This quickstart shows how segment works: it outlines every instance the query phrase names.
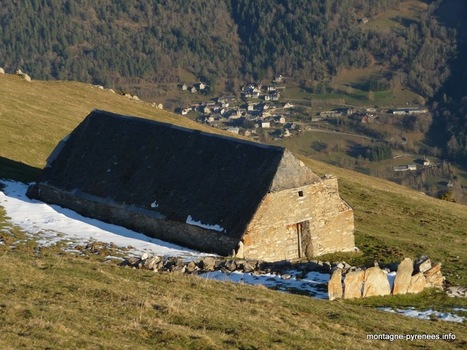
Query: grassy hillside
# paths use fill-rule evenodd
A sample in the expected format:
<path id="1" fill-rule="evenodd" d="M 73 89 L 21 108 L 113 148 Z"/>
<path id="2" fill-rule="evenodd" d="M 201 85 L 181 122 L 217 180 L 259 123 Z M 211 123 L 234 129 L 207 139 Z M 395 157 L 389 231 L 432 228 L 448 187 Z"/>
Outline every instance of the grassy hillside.
<path id="1" fill-rule="evenodd" d="M 410 306 L 449 309 L 455 306 L 467 308 L 466 300 L 450 299 L 441 293 L 429 292 L 422 295 L 364 299 L 359 301 L 330 302 L 270 291 L 265 288 L 203 280 L 193 277 L 159 274 L 121 268 L 113 264 L 104 264 L 99 256 L 80 258 L 65 254 L 55 247 L 36 250 L 36 243 L 24 241 L 24 236 L 19 229 L 10 225 L 0 207 L 0 236 L 4 242 L 0 248 L 0 347 L 5 349 L 22 348 L 30 349 L 45 348 L 123 349 L 127 348 L 210 349 L 238 348 L 243 349 L 324 349 L 345 348 L 349 349 L 382 348 L 401 349 L 412 348 L 463 348 L 467 344 L 465 325 L 405 318 L 375 310 L 375 306 Z M 356 238 L 362 254 L 333 256 L 357 263 L 383 262 L 426 254 L 444 264 L 443 270 L 452 283 L 466 285 L 466 255 L 467 215 L 465 207 L 431 198 L 386 181 L 341 169 L 310 159 L 302 159 L 318 174 L 332 173 L 339 178 L 341 195 L 354 208 L 356 220 Z M 107 109 L 114 112 L 140 116 L 190 127 L 203 128 L 185 118 L 162 111 L 142 102 L 137 102 L 85 84 L 62 82 L 26 82 L 16 76 L 0 75 L 0 176 L 30 181 L 57 142 L 73 129 L 93 108 Z M 456 342 L 426 341 L 407 342 L 367 341 L 365 336 L 370 333 L 407 334 L 440 334 L 452 332 L 457 336 Z"/>
<path id="2" fill-rule="evenodd" d="M 185 118 L 180 118 L 171 113 L 156 109 L 149 104 L 139 101 L 130 100 L 122 95 L 113 93 L 108 90 L 103 90 L 89 84 L 73 82 L 53 81 L 37 81 L 27 82 L 17 75 L 0 75 L 0 130 L 2 134 L 0 141 L 0 156 L 11 161 L 20 162 L 32 167 L 41 168 L 45 165 L 46 159 L 57 143 L 79 124 L 93 109 L 109 110 L 121 114 L 139 116 L 198 129 L 203 129 L 202 125 Z M 15 168 L 14 164 L 0 159 L 10 169 Z"/>

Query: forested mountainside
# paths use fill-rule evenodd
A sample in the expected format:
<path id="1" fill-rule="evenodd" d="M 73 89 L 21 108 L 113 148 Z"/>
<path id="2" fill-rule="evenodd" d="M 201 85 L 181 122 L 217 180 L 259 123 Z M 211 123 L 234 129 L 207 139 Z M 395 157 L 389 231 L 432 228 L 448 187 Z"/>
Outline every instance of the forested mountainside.
<path id="1" fill-rule="evenodd" d="M 467 166 L 467 83 L 467 69 L 466 65 L 467 55 L 467 3 L 462 0 L 452 0 L 443 4 L 439 10 L 440 16 L 448 24 L 456 29 L 458 46 L 457 55 L 450 64 L 452 73 L 449 78 L 437 94 L 433 99 L 432 108 L 435 113 L 434 123 L 430 134 L 436 144 L 441 145 L 445 156 L 450 159 L 453 159 Z"/>
<path id="2" fill-rule="evenodd" d="M 167 83 L 185 82 L 189 79 L 201 80 L 214 87 L 216 82 L 223 82 L 228 92 L 236 93 L 243 81 L 269 79 L 278 73 L 287 76 L 289 82 L 308 87 L 317 92 L 324 86 L 331 86 L 334 77 L 347 68 L 377 68 L 380 74 L 367 78 L 367 91 L 380 91 L 406 87 L 428 99 L 438 101 L 433 106 L 435 117 L 433 142 L 451 159 L 465 160 L 467 151 L 465 85 L 459 83 L 465 81 L 463 62 L 466 56 L 463 14 L 467 5 L 463 0 L 227 0 L 150 0 L 143 2 L 135 0 L 11 0 L 2 2 L 0 9 L 0 66 L 11 72 L 19 68 L 37 79 L 74 80 L 102 85 L 123 91 L 130 90 L 147 99 L 158 95 L 157 88 Z M 418 7 L 415 17 L 396 11 L 405 3 L 409 9 Z M 371 25 L 392 11 L 390 21 L 379 20 L 379 26 Z"/>
<path id="3" fill-rule="evenodd" d="M 399 19 L 401 23 L 396 30 L 389 28 L 376 30 L 364 25 L 365 18 L 372 18 L 399 4 L 403 0 L 315 0 L 203 0 L 195 1 L 173 0 L 169 1 L 151 0 L 143 2 L 132 0 L 18 0 L 3 2 L 0 11 L 0 65 L 10 69 L 20 68 L 37 79 L 64 79 L 95 83 L 113 87 L 123 87 L 136 79 L 152 82 L 176 82 L 181 80 L 182 72 L 189 72 L 212 83 L 220 78 L 232 80 L 261 79 L 277 74 L 283 74 L 293 79 L 306 83 L 331 80 L 341 69 L 353 67 L 367 67 L 377 64 L 392 72 L 373 83 L 372 91 L 388 89 L 392 83 L 407 85 L 426 98 L 434 95 L 449 74 L 447 63 L 455 48 L 454 34 L 436 22 L 432 15 L 439 1 L 427 1 L 430 5 L 418 20 Z M 227 84 L 234 89 L 239 84 Z"/>

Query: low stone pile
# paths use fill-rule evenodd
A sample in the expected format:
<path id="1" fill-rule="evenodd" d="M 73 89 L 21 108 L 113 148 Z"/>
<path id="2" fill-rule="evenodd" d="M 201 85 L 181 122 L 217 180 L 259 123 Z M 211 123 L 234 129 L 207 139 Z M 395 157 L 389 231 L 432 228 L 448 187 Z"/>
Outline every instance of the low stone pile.
<path id="1" fill-rule="evenodd" d="M 388 277 L 389 269 L 382 270 L 379 266 L 376 266 L 365 269 L 350 268 L 346 269 L 338 267 L 333 270 L 328 286 L 328 294 L 330 300 L 342 298 L 347 299 L 375 296 L 394 295 L 412 293 L 418 293 L 422 291 L 426 288 L 434 288 L 443 289 L 444 277 L 441 272 L 441 263 L 433 264 L 428 257 L 423 257 L 414 261 L 409 258 L 404 259 L 397 267 L 397 270 L 392 288 Z"/>
<path id="2" fill-rule="evenodd" d="M 291 277 L 289 273 L 292 269 L 300 272 L 304 277 L 310 272 L 315 271 L 325 273 L 330 273 L 332 265 L 328 262 L 311 261 L 306 263 L 294 264 L 287 262 L 272 263 L 255 260 L 233 259 L 227 259 L 219 257 L 208 256 L 196 259 L 191 261 L 181 257 L 168 257 L 152 256 L 146 253 L 139 258 L 134 257 L 126 259 L 120 263 L 120 266 L 128 267 L 138 269 L 145 269 L 157 272 L 169 272 L 193 274 L 198 274 L 215 271 L 219 271 L 228 273 L 236 271 L 246 273 L 252 273 L 253 275 L 268 274 L 274 274 L 286 279 Z"/>

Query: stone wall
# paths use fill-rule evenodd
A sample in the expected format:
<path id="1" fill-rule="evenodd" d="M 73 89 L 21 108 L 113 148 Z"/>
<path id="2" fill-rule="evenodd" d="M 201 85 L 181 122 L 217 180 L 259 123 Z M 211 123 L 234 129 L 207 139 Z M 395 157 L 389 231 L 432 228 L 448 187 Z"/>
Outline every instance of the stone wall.
<path id="1" fill-rule="evenodd" d="M 331 178 L 306 186 L 270 193 L 262 201 L 243 238 L 243 251 L 245 257 L 267 261 L 289 260 L 304 257 L 308 258 L 338 251 L 350 251 L 354 249 L 355 245 L 353 233 L 354 229 L 353 211 L 339 196 L 338 192 L 337 179 Z M 306 223 L 305 227 L 309 232 L 310 237 L 306 241 L 306 234 L 301 233 L 303 237 L 299 238 L 296 228 L 301 223 Z"/>
<path id="2" fill-rule="evenodd" d="M 230 255 L 237 246 L 238 241 L 221 233 L 195 226 L 168 220 L 152 211 L 106 200 L 99 197 L 82 194 L 78 192 L 71 193 L 54 188 L 41 183 L 30 187 L 27 196 L 68 208 L 77 212 L 84 216 L 95 218 L 107 222 L 127 227 L 138 232 L 144 233 L 145 235 L 206 252 L 216 253 L 222 255 Z"/>

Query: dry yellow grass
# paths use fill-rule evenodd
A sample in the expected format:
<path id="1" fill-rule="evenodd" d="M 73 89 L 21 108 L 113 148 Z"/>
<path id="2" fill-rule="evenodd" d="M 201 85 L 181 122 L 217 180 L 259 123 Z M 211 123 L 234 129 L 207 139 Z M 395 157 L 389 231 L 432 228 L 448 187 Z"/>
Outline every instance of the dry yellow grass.
<path id="1" fill-rule="evenodd" d="M 466 327 L 462 325 L 440 322 L 423 321 L 375 311 L 374 306 L 409 306 L 444 308 L 455 306 L 467 307 L 465 301 L 449 299 L 441 293 L 381 298 L 371 298 L 358 302 L 340 302 L 334 303 L 271 291 L 264 288 L 202 280 L 197 278 L 130 270 L 99 262 L 98 258 L 79 258 L 67 255 L 55 248 L 42 249 L 37 255 L 34 242 L 25 241 L 11 250 L 11 244 L 24 237 L 18 228 L 10 226 L 0 207 L 0 233 L 6 243 L 0 247 L 0 348 L 38 348 L 127 349 L 163 348 L 168 349 L 224 349 L 228 348 L 255 349 L 353 349 L 388 348 L 395 349 L 418 348 L 464 348 L 466 344 Z M 340 192 L 355 210 L 357 243 L 363 251 L 361 255 L 344 257 L 355 262 L 391 261 L 406 255 L 412 257 L 426 253 L 445 264 L 443 268 L 455 282 L 466 283 L 465 256 L 467 217 L 465 207 L 437 200 L 386 181 L 335 167 L 310 159 L 302 159 L 318 174 L 332 173 L 340 179 Z M 26 82 L 15 76 L 0 74 L 0 157 L 42 168 L 46 158 L 57 142 L 73 129 L 94 107 L 200 129 L 204 127 L 187 119 L 85 84 L 70 82 Z M 396 342 L 365 340 L 369 333 L 409 334 L 442 334 L 451 332 L 458 336 L 455 342 L 436 341 Z"/>

